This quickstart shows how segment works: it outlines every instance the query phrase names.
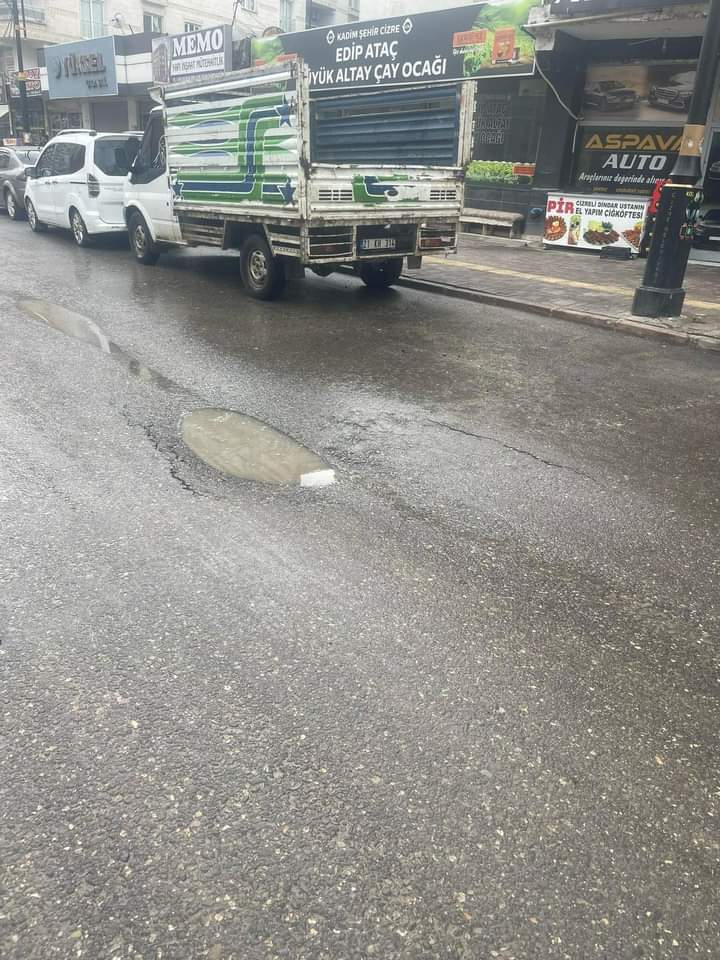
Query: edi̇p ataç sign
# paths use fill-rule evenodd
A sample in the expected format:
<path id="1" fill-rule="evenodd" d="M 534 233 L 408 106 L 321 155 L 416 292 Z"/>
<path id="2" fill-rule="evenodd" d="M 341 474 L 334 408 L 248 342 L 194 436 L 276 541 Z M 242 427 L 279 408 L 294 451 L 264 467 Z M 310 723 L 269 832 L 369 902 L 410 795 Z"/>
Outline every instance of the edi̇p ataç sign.
<path id="1" fill-rule="evenodd" d="M 252 40 L 252 60 L 256 66 L 282 62 L 299 56 L 308 65 L 311 89 L 336 89 L 450 81 L 491 76 L 531 75 L 534 71 L 534 41 L 521 29 L 535 0 L 519 0 L 514 3 L 485 3 L 439 11 L 344 24 Z"/>

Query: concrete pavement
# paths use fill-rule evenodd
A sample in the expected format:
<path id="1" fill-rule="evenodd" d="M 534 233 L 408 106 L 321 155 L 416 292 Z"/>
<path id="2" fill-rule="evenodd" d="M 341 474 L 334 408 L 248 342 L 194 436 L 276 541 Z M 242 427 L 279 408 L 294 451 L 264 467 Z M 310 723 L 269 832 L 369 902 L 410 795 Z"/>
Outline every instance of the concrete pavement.
<path id="1" fill-rule="evenodd" d="M 545 248 L 538 244 L 462 235 L 458 256 L 424 258 L 422 271 L 405 274 L 404 282 L 419 289 L 429 289 L 426 284 L 436 284 L 451 295 L 493 305 L 503 305 L 554 317 L 608 328 L 678 344 L 687 344 L 707 349 L 720 349 L 720 267 L 692 264 L 688 268 L 685 286 L 687 293 L 684 312 L 681 318 L 652 320 L 633 317 L 630 312 L 635 288 L 642 281 L 644 260 L 620 261 L 603 260 L 593 251 L 569 251 Z"/>
<path id="2" fill-rule="evenodd" d="M 40 236 L 0 218 L 0 330 L 2 353 L 0 440 L 0 718 L 0 953 L 5 960 L 276 960 L 431 960 L 715 957 L 717 949 L 718 610 L 718 358 L 544 318 L 402 290 L 374 295 L 350 277 L 308 278 L 277 304 L 257 304 L 243 297 L 234 257 L 187 253 L 144 269 L 118 244 L 80 251 L 61 233 Z M 301 442 L 336 470 L 337 484 L 321 489 L 261 485 L 226 476 L 196 459 L 178 435 L 182 415 L 211 405 L 252 415 Z M 87 315 L 104 337 L 78 339 L 51 328 L 19 305 L 32 297 Z"/>

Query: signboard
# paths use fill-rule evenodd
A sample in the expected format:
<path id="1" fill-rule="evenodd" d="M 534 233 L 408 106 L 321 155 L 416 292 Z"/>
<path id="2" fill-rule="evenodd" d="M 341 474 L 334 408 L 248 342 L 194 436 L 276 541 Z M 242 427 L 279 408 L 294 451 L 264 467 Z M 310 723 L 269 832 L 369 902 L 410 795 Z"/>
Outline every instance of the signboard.
<path id="1" fill-rule="evenodd" d="M 117 95 L 118 87 L 115 58 L 114 37 L 102 37 L 89 40 L 55 45 L 46 48 L 46 55 L 49 91 L 49 99 L 82 99 Z"/>
<path id="2" fill-rule="evenodd" d="M 684 123 L 695 83 L 696 61 L 663 61 L 665 62 L 606 63 L 589 65 L 586 76 L 582 109 L 583 118 L 594 122 L 617 123 Z"/>
<path id="3" fill-rule="evenodd" d="M 153 80 L 158 83 L 165 84 L 203 76 L 221 74 L 232 69 L 232 26 L 223 25 L 172 36 L 156 38 L 152 40 L 152 66 Z"/>
<path id="4" fill-rule="evenodd" d="M 550 195 L 547 201 L 544 234 L 544 243 L 550 246 L 572 247 L 599 251 L 605 246 L 630 248 L 635 254 L 639 251 L 647 204 L 644 200 L 590 196 L 570 195 L 566 196 Z"/>
<path id="5" fill-rule="evenodd" d="M 532 75 L 534 71 L 534 43 L 521 29 L 535 0 L 518 0 L 513 3 L 483 3 L 445 10 L 337 25 L 267 38 L 252 39 L 252 57 L 255 65 L 280 63 L 299 55 L 309 66 L 311 89 L 337 89 L 426 82 L 430 83 L 490 76 Z"/>
<path id="6" fill-rule="evenodd" d="M 572 181 L 572 185 L 586 193 L 650 195 L 657 180 L 667 178 L 675 163 L 682 141 L 682 127 L 604 127 L 582 126 L 578 131 Z"/>
<path id="7" fill-rule="evenodd" d="M 11 74 L 9 84 L 10 92 L 10 96 L 16 98 L 21 96 L 18 81 L 24 79 L 25 83 L 27 96 L 42 96 L 40 73 L 40 68 L 31 68 L 23 70 L 23 73 L 15 72 Z"/>

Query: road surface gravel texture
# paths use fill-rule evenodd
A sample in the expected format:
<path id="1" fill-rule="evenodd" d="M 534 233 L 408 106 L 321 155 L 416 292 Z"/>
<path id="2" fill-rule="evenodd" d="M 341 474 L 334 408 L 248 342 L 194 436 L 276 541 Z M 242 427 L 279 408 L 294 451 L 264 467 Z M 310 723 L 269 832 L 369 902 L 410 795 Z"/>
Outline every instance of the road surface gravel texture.
<path id="1" fill-rule="evenodd" d="M 144 268 L 115 240 L 82 251 L 58 231 L 41 236 L 3 218 L 0 222 L 0 504 L 2 539 L 0 558 L 0 954 L 4 960 L 287 960 L 546 960 L 720 957 L 718 898 L 718 525 L 720 357 L 403 289 L 373 294 L 351 276 L 298 280 L 281 303 L 258 304 L 241 293 L 235 257 L 188 251 Z M 268 485 L 224 475 L 196 458 L 180 437 L 181 418 L 206 407 L 250 415 L 297 440 L 337 473 L 334 486 Z M 85 315 L 101 338 L 67 336 L 19 305 L 33 298 Z"/>

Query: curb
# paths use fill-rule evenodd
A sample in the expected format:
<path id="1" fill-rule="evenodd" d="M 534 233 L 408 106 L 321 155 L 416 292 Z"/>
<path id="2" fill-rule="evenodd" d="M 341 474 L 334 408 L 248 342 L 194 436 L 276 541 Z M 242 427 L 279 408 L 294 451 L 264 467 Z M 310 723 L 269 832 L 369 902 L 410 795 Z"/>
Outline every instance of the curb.
<path id="1" fill-rule="evenodd" d="M 720 351 L 720 338 L 688 333 L 630 318 L 615 318 L 525 301 L 476 289 L 403 275 L 396 281 L 396 285 L 457 299 L 522 311 L 540 316 L 619 331 L 627 335 L 652 339 L 674 345 L 686 345 L 705 350 Z"/>

